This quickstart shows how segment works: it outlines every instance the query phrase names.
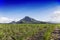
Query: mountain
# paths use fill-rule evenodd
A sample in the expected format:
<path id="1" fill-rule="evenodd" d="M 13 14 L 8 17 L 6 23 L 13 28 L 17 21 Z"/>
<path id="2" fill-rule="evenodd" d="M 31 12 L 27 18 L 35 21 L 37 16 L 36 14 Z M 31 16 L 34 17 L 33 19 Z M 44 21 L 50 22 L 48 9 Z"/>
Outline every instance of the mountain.
<path id="1" fill-rule="evenodd" d="M 11 24 L 15 24 L 17 22 L 13 21 L 11 22 L 9 23 Z"/>
<path id="2" fill-rule="evenodd" d="M 23 23 L 28 23 L 29 24 L 34 23 L 35 24 L 44 23 L 44 24 L 48 22 L 38 21 L 36 20 L 27 16 L 24 17 L 24 18 L 14 23 L 22 24 Z"/>

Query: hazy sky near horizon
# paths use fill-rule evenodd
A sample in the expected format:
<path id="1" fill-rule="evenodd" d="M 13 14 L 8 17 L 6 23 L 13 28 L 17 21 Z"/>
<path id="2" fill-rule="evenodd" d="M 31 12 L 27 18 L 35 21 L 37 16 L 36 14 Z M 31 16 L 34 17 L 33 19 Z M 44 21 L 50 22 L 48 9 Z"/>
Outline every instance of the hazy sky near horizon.
<path id="1" fill-rule="evenodd" d="M 26 16 L 28 16 L 37 20 L 44 21 L 51 21 L 60 22 L 60 18 L 59 20 L 60 16 L 60 1 L 58 0 L 0 0 L 0 23 L 4 23 L 13 21 L 14 19 L 16 21 L 21 19 Z"/>

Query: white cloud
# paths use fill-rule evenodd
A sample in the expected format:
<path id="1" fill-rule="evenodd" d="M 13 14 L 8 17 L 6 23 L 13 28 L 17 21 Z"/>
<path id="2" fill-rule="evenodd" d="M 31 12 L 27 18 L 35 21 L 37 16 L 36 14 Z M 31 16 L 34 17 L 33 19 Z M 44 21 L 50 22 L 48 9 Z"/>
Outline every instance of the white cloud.
<path id="1" fill-rule="evenodd" d="M 13 20 L 16 22 L 20 20 L 21 19 L 17 18 Z"/>
<path id="2" fill-rule="evenodd" d="M 58 14 L 56 13 L 60 14 L 60 11 L 54 11 L 55 14 Z"/>
<path id="3" fill-rule="evenodd" d="M 6 17 L 0 17 L 0 23 L 8 23 L 12 21 L 14 20 Z"/>
<path id="4" fill-rule="evenodd" d="M 53 12 L 49 18 L 51 19 L 48 21 L 56 22 L 60 23 L 60 6 L 56 6 L 55 10 Z"/>
<path id="5" fill-rule="evenodd" d="M 58 10 L 59 11 L 54 11 L 54 13 L 52 15 L 50 20 L 54 22 L 56 22 L 60 23 L 60 11 Z"/>

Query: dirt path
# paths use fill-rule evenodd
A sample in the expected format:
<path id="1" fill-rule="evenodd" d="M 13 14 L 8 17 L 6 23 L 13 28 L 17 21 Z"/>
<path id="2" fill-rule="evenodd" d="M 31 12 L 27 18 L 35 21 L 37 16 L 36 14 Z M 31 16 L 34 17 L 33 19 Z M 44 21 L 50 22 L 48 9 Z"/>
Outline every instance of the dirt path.
<path id="1" fill-rule="evenodd" d="M 60 28 L 56 27 L 54 31 L 52 33 L 51 40 L 60 40 Z"/>

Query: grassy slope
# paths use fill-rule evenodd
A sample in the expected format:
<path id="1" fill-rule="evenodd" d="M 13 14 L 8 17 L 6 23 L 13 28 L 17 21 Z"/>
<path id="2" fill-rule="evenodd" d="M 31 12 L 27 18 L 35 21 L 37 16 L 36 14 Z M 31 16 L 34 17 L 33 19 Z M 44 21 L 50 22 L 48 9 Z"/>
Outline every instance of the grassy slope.
<path id="1" fill-rule="evenodd" d="M 46 27 L 48 27 L 48 29 L 44 34 L 44 40 L 49 40 L 50 34 L 52 31 L 55 25 L 56 24 L 0 24 L 0 40 L 26 40 L 30 37 L 42 30 Z"/>

